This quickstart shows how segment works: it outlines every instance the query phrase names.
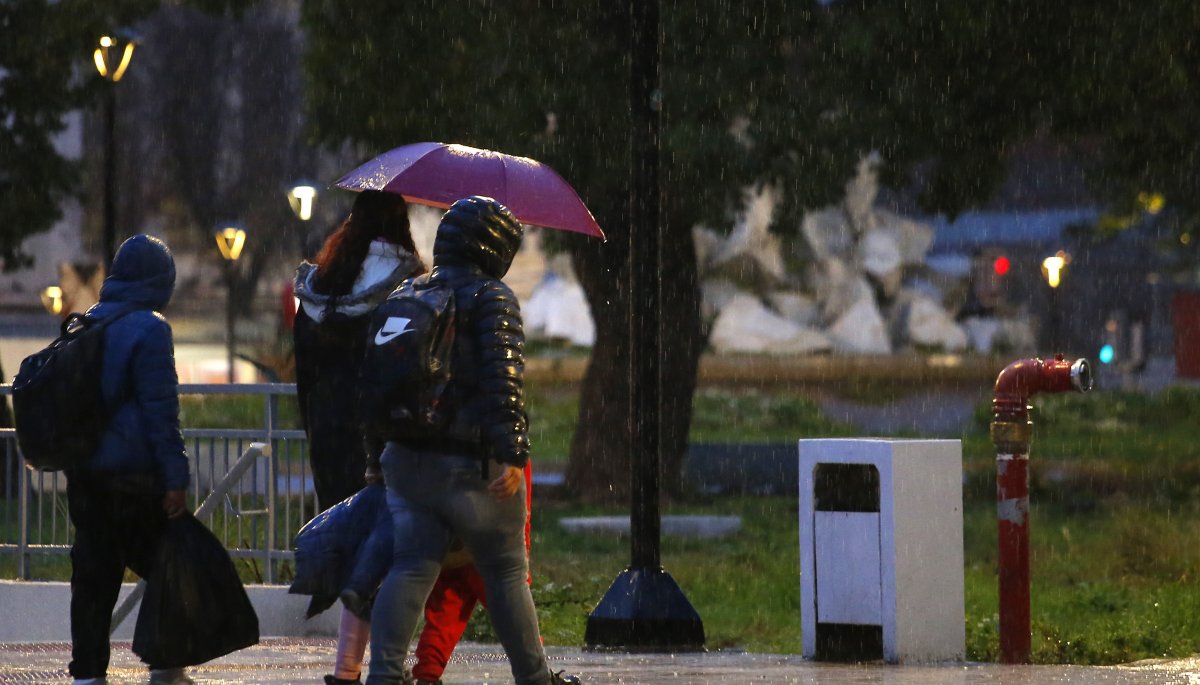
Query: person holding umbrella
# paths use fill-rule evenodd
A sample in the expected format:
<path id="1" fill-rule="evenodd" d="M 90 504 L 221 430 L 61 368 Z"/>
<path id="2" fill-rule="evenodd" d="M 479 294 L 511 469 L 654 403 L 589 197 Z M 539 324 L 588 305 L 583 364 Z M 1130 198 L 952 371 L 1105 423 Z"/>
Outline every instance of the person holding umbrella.
<path id="1" fill-rule="evenodd" d="M 379 452 L 367 456 L 356 410 L 356 389 L 371 310 L 405 279 L 427 271 L 418 254 L 410 230 L 406 203 L 401 196 L 382 192 L 363 192 L 357 195 L 350 214 L 324 243 L 313 263 L 301 262 L 292 287 L 299 304 L 293 329 L 300 417 L 309 439 L 309 456 L 319 509 L 324 510 L 362 489 L 369 456 L 376 460 Z"/>
<path id="2" fill-rule="evenodd" d="M 579 684 L 579 678 L 551 672 L 543 649 L 532 596 L 526 581 L 528 568 L 523 534 L 527 515 L 523 469 L 530 456 L 523 390 L 523 331 L 517 299 L 503 280 L 522 241 L 523 227 L 509 210 L 494 199 L 474 196 L 455 201 L 443 216 L 434 242 L 433 269 L 427 283 L 454 290 L 454 367 L 445 396 L 458 406 L 448 407 L 449 425 L 427 441 L 388 441 L 381 458 L 393 526 L 394 561 L 372 609 L 371 663 L 366 685 L 400 685 L 408 680 L 404 662 L 422 610 L 439 574 L 453 538 L 460 540 L 471 554 L 486 588 L 489 615 L 519 685 Z"/>
<path id="3" fill-rule="evenodd" d="M 402 281 L 425 272 L 410 231 L 406 201 L 398 195 L 368 190 L 357 195 L 350 214 L 323 244 L 313 263 L 301 262 L 292 287 L 299 302 L 293 327 L 298 399 L 301 420 L 308 437 L 310 462 L 319 510 L 325 510 L 361 490 L 368 482 L 379 481 L 378 457 L 383 444 L 368 445 L 360 428 L 356 390 L 371 311 Z M 369 624 L 348 608 L 343 607 L 334 673 L 325 677 L 326 684 L 356 683 L 369 633 Z"/>
<path id="4" fill-rule="evenodd" d="M 309 440 L 310 458 L 319 507 L 325 510 L 357 492 L 366 484 L 381 481 L 377 460 L 383 444 L 368 444 L 358 422 L 356 390 L 370 312 L 403 280 L 426 272 L 411 235 L 405 199 L 397 194 L 365 190 L 357 196 L 350 214 L 326 240 L 313 263 L 300 264 L 293 287 L 300 302 L 293 330 L 296 349 L 298 399 Z M 467 556 L 452 557 L 426 609 L 426 626 L 418 642 L 416 676 L 425 682 L 436 683 L 466 626 L 476 601 L 483 601 L 482 582 Z M 370 630 L 370 601 L 391 561 L 391 521 L 384 531 L 387 544 L 378 544 L 375 530 L 352 562 L 355 568 L 350 584 L 342 593 L 343 607 L 334 672 L 324 678 L 327 685 L 357 683 Z M 530 474 L 527 466 L 525 476 L 528 485 Z"/>

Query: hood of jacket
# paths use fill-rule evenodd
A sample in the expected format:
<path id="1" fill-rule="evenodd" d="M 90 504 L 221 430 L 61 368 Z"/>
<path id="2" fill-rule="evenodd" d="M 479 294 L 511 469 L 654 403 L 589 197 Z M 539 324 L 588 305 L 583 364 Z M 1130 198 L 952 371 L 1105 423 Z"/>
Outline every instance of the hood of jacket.
<path id="1" fill-rule="evenodd" d="M 521 244 L 524 228 L 505 206 L 492 198 L 474 196 L 455 201 L 443 216 L 436 235 L 433 251 L 433 260 L 436 272 L 438 267 L 463 267 L 477 269 L 487 276 L 500 279 L 506 274 Z"/>
<path id="2" fill-rule="evenodd" d="M 350 293 L 338 296 L 333 296 L 320 293 L 312 286 L 318 265 L 304 261 L 297 269 L 293 285 L 294 294 L 307 315 L 315 321 L 320 323 L 330 312 L 349 317 L 365 316 L 404 280 L 422 268 L 421 260 L 399 246 L 381 241 L 373 242 Z"/>
<path id="3" fill-rule="evenodd" d="M 173 257 L 167 245 L 160 239 L 144 234 L 138 234 L 129 238 L 122 243 L 114 257 L 110 270 L 102 285 L 100 292 L 100 305 L 113 304 L 133 304 L 156 310 L 163 308 L 171 300 L 176 280 L 176 269 Z"/>

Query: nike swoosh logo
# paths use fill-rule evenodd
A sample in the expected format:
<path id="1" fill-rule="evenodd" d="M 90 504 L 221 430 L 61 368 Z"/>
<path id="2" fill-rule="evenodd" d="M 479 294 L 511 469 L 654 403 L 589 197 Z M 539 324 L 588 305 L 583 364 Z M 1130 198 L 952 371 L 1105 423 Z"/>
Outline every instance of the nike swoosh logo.
<path id="1" fill-rule="evenodd" d="M 403 334 L 410 331 L 407 326 L 412 320 L 404 317 L 389 317 L 377 333 L 374 339 L 375 345 L 382 345 Z"/>

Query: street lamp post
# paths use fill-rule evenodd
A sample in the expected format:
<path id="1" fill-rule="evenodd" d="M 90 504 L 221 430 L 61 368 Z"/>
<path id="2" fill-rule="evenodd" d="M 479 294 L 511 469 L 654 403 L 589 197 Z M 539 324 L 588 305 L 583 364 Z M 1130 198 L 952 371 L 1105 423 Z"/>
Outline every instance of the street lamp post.
<path id="1" fill-rule="evenodd" d="M 663 334 L 661 327 L 662 294 L 660 276 L 663 253 L 659 164 L 661 113 L 659 69 L 661 53 L 659 1 L 631 3 L 630 26 L 631 177 L 630 282 L 630 383 L 629 424 L 631 435 L 631 565 L 620 573 L 586 621 L 585 644 L 592 649 L 634 651 L 698 651 L 704 647 L 703 621 L 676 582 L 661 565 L 660 468 L 663 449 L 661 438 L 662 379 L 656 357 Z"/>
<path id="2" fill-rule="evenodd" d="M 218 228 L 215 233 L 215 237 L 220 253 L 226 264 L 225 272 L 227 293 L 226 324 L 227 360 L 228 381 L 231 385 L 235 381 L 234 372 L 235 344 L 233 295 L 234 287 L 235 266 L 244 246 L 246 235 L 245 231 L 236 225 L 228 224 Z"/>
<path id="3" fill-rule="evenodd" d="M 115 187 L 116 161 L 116 84 L 125 74 L 130 64 L 135 46 L 134 40 L 113 35 L 107 35 L 100 38 L 93 54 L 94 63 L 100 76 L 109 82 L 105 90 L 104 103 L 104 126 L 105 132 L 104 151 L 103 240 L 103 256 L 106 273 L 111 264 L 116 244 L 116 191 Z"/>
<path id="4" fill-rule="evenodd" d="M 296 238 L 296 251 L 303 259 L 312 259 L 308 249 L 308 233 L 307 225 L 313 216 L 318 190 L 315 184 L 306 180 L 294 181 L 286 193 L 288 202 L 294 214 L 301 222 Z M 299 303 L 295 296 L 293 282 L 289 279 L 282 289 L 282 330 L 289 331 L 293 330 L 295 318 Z"/>
<path id="5" fill-rule="evenodd" d="M 1049 316 L 1049 341 L 1050 349 L 1057 352 L 1063 343 L 1060 338 L 1061 318 L 1058 289 L 1062 282 L 1066 266 L 1071 259 L 1066 252 L 1059 250 L 1056 254 L 1046 258 L 1042 261 L 1042 273 L 1050 289 Z"/>
<path id="6" fill-rule="evenodd" d="M 310 257 L 305 252 L 307 233 L 307 222 L 312 219 L 318 190 L 314 183 L 307 181 L 296 181 L 286 192 L 287 199 L 292 210 L 301 223 L 301 229 L 298 236 L 298 250 L 306 258 Z"/>

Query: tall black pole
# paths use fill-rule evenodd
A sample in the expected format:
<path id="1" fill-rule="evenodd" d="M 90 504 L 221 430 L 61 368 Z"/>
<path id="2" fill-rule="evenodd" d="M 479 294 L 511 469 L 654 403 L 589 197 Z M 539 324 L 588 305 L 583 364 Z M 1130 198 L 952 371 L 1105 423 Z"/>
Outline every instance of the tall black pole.
<path id="1" fill-rule="evenodd" d="M 1063 351 L 1063 342 L 1061 339 L 1061 306 L 1059 294 L 1059 287 L 1052 286 L 1050 289 L 1050 339 L 1049 344 L 1051 354 L 1057 353 Z"/>
<path id="2" fill-rule="evenodd" d="M 587 620 L 585 643 L 589 648 L 634 651 L 675 651 L 703 649 L 704 635 L 701 619 L 671 576 L 661 567 L 660 546 L 661 521 L 659 506 L 660 492 L 662 379 L 658 359 L 661 347 L 662 200 L 659 179 L 659 152 L 662 100 L 659 79 L 661 46 L 658 1 L 636 0 L 630 4 L 631 68 L 631 222 L 629 235 L 631 376 L 628 426 L 631 433 L 631 565 L 619 575 Z"/>
<path id="3" fill-rule="evenodd" d="M 660 60 L 658 2 L 634 2 L 631 19 L 631 178 L 630 195 L 631 223 L 629 235 L 630 275 L 631 415 L 631 561 L 634 568 L 660 567 L 660 522 L 659 499 L 661 452 L 661 368 L 657 361 L 661 336 L 661 289 L 662 231 L 659 174 L 659 135 L 661 123 L 661 96 L 659 92 L 658 73 Z"/>
<path id="4" fill-rule="evenodd" d="M 103 229 L 102 245 L 105 274 L 109 272 L 116 248 L 116 141 L 116 83 L 109 81 L 105 84 L 106 92 L 104 102 L 104 122 L 105 130 L 104 151 L 103 212 Z"/>
<path id="5" fill-rule="evenodd" d="M 226 265 L 227 304 L 226 309 L 227 370 L 229 384 L 233 384 L 235 380 L 234 364 L 235 360 L 235 342 L 234 289 L 234 266 L 236 262 L 232 260 L 227 260 Z"/>

